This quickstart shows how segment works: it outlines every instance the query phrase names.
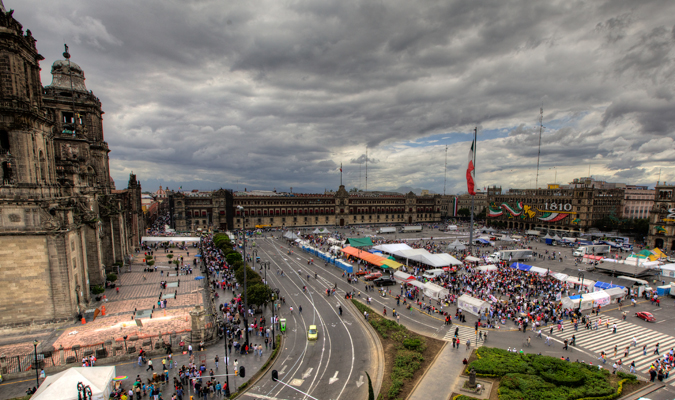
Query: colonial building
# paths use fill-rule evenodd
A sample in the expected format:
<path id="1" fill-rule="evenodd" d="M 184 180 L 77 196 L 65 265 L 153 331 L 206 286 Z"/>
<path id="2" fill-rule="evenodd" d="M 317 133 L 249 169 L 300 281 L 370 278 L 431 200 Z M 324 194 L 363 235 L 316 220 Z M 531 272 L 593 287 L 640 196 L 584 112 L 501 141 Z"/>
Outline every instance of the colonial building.
<path id="1" fill-rule="evenodd" d="M 568 189 L 559 188 L 555 189 L 512 189 L 503 193 L 501 187 L 488 187 L 488 199 L 490 204 L 488 210 L 488 220 L 497 222 L 507 228 L 515 229 L 556 231 L 577 233 L 586 232 L 597 221 L 602 219 L 606 216 L 621 215 L 624 194 L 622 189 L 601 189 L 585 185 L 577 185 Z"/>
<path id="2" fill-rule="evenodd" d="M 472 196 L 473 198 L 473 205 L 474 215 L 480 214 L 484 209 L 488 207 L 488 196 L 487 192 L 476 191 L 475 197 L 467 193 L 457 196 L 457 200 L 458 202 L 457 206 L 458 210 L 465 209 L 471 210 L 472 204 Z"/>
<path id="3" fill-rule="evenodd" d="M 655 186 L 655 193 L 653 206 L 650 212 L 648 244 L 648 248 L 658 248 L 667 254 L 672 255 L 675 250 L 675 185 L 668 185 L 664 184 Z"/>
<path id="4" fill-rule="evenodd" d="M 12 326 L 72 319 L 84 310 L 90 298 L 90 286 L 105 283 L 105 273 L 115 271 L 115 263 L 123 263 L 138 244 L 144 227 L 140 206 L 140 185 L 133 174 L 125 193 L 113 193 L 108 164 L 108 146 L 103 137 L 101 102 L 85 87 L 83 70 L 71 61 L 67 48 L 63 60 L 56 61 L 52 67 L 52 84 L 44 88 L 41 83 L 39 62 L 44 58 L 37 52 L 36 41 L 6 9 L 0 0 L 0 261 L 0 326 Z"/>
<path id="5" fill-rule="evenodd" d="M 441 196 L 418 196 L 411 192 L 406 195 L 396 194 L 377 195 L 358 193 L 348 193 L 342 185 L 337 192 L 321 194 L 307 194 L 264 192 L 233 192 L 225 190 L 192 193 L 178 192 L 168 192 L 173 228 L 180 232 L 212 229 L 252 229 L 258 227 L 277 227 L 338 226 L 369 224 L 408 224 L 436 222 L 441 220 Z"/>
<path id="6" fill-rule="evenodd" d="M 650 189 L 646 186 L 627 185 L 625 188 L 624 197 L 624 202 L 622 218 L 627 219 L 636 219 L 649 218 L 650 211 L 654 204 L 655 189 Z"/>

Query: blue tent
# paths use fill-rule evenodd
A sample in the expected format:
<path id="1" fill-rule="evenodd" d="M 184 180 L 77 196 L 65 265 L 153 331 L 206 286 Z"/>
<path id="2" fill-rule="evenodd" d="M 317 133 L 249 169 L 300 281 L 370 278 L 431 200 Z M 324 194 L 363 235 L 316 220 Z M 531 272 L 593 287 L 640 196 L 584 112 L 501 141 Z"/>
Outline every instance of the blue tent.
<path id="1" fill-rule="evenodd" d="M 574 296 L 569 296 L 570 299 L 573 300 L 581 299 L 581 296 L 579 295 L 572 295 Z"/>
<path id="2" fill-rule="evenodd" d="M 373 254 L 380 254 L 378 255 L 384 254 L 381 251 L 373 249 L 370 249 L 367 251 Z"/>
<path id="3" fill-rule="evenodd" d="M 625 289 L 625 287 L 608 283 L 604 282 L 597 281 L 594 286 L 595 287 L 602 289 L 618 288 Z"/>
<path id="4" fill-rule="evenodd" d="M 532 267 L 532 266 L 520 263 L 515 262 L 510 265 L 511 268 L 518 269 L 524 271 L 529 271 Z"/>
<path id="5" fill-rule="evenodd" d="M 478 243 L 479 242 L 483 244 L 489 244 L 490 242 L 488 240 L 484 239 L 478 239 Z"/>

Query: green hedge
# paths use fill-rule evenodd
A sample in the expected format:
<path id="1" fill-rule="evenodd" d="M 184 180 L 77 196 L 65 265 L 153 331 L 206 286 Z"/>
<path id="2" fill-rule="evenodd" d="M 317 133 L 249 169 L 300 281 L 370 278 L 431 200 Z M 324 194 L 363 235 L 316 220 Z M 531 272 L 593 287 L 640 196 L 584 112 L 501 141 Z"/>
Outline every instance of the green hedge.
<path id="1" fill-rule="evenodd" d="M 513 353 L 500 349 L 481 347 L 476 352 L 478 359 L 470 363 L 467 370 L 475 369 L 478 376 L 502 377 L 499 387 L 499 400 L 557 400 L 600 399 L 609 400 L 619 396 L 622 386 L 616 391 L 609 382 L 609 371 L 585 364 L 565 361 L 554 357 L 525 354 Z"/>

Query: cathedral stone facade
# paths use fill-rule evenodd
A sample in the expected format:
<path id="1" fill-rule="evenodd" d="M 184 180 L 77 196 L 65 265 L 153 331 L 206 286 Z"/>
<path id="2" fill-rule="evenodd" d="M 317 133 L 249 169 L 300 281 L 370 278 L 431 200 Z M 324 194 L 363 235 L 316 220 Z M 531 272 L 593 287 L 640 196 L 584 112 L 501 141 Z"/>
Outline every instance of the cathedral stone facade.
<path id="1" fill-rule="evenodd" d="M 104 285 L 106 273 L 117 272 L 138 245 L 144 226 L 140 201 L 141 187 L 135 175 L 131 174 L 127 190 L 116 190 L 109 175 L 108 144 L 104 141 L 101 102 L 86 88 L 83 70 L 71 60 L 66 46 L 63 60 L 54 61 L 51 69 L 53 80 L 49 86 L 42 87 L 39 62 L 44 59 L 38 52 L 33 34 L 12 17 L 13 11 L 7 11 L 0 0 L 0 326 L 6 327 L 68 320 L 76 317 L 89 306 L 91 285 Z"/>

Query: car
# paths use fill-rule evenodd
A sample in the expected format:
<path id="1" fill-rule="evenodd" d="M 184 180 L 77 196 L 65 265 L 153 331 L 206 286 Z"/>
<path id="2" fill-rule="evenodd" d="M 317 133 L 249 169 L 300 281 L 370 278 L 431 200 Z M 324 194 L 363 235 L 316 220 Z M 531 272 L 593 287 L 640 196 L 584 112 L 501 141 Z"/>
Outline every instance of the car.
<path id="1" fill-rule="evenodd" d="M 654 316 L 651 313 L 647 312 L 637 312 L 635 315 L 635 316 L 648 322 L 655 322 L 656 320 Z"/>
<path id="2" fill-rule="evenodd" d="M 394 285 L 397 283 L 394 279 L 386 277 L 381 277 L 373 280 L 373 284 L 377 286 L 387 286 Z"/>
<path id="3" fill-rule="evenodd" d="M 368 275 L 369 273 L 369 272 L 364 270 L 360 270 L 354 273 L 356 274 L 354 275 L 359 276 Z"/>
<path id="4" fill-rule="evenodd" d="M 317 340 L 318 336 L 318 332 L 317 327 L 316 325 L 310 325 L 308 329 L 308 333 L 307 336 L 308 340 Z"/>
<path id="5" fill-rule="evenodd" d="M 381 277 L 382 275 L 382 273 L 380 272 L 375 272 L 370 274 L 369 274 L 364 277 L 365 280 L 373 280 Z"/>

